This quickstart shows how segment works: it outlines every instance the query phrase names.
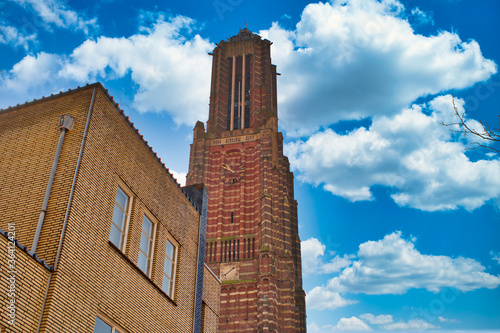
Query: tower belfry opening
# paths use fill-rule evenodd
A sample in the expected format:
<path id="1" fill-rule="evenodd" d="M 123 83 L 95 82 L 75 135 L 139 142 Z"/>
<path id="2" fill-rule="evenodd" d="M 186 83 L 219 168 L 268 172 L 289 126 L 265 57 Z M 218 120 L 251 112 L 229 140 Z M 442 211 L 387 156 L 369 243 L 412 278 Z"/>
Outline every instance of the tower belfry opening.
<path id="1" fill-rule="evenodd" d="M 243 54 L 245 55 L 232 56 L 227 59 L 230 69 L 230 74 L 228 80 L 229 94 L 230 102 L 228 103 L 227 130 L 241 129 L 250 127 L 250 96 L 251 76 L 252 54 Z"/>
<path id="2" fill-rule="evenodd" d="M 220 133 L 226 131 L 240 130 L 262 126 L 272 116 L 277 117 L 276 84 L 276 66 L 271 64 L 270 51 L 270 41 L 264 39 L 245 28 L 236 35 L 218 43 L 212 54 L 212 71 L 209 118 L 207 125 L 207 133 Z"/>

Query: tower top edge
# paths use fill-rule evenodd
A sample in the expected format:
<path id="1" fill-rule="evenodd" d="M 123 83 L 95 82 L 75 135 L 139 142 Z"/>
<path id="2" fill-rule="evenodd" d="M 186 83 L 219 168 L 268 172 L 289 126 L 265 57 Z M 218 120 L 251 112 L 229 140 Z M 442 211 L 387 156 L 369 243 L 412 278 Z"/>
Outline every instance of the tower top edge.
<path id="1" fill-rule="evenodd" d="M 230 42 L 237 42 L 239 41 L 253 39 L 253 38 L 262 39 L 260 36 L 254 33 L 247 28 L 246 27 L 244 28 L 239 30 L 239 33 L 236 35 L 228 38 L 227 37 L 226 42 L 232 43 Z"/>

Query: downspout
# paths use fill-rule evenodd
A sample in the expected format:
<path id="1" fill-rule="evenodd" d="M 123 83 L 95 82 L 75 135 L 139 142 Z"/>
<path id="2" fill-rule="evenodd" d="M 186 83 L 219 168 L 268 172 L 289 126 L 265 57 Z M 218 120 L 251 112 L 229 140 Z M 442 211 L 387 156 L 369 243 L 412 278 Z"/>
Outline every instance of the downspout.
<path id="1" fill-rule="evenodd" d="M 41 311 L 38 325 L 37 329 L 37 333 L 39 333 L 41 328 L 43 316 L 44 316 L 45 308 L 53 275 L 56 271 L 58 264 L 63 243 L 65 233 L 69 216 L 70 209 L 74 192 L 79 169 L 83 153 L 86 138 L 90 121 L 91 112 L 92 110 L 95 98 L 96 88 L 94 88 L 86 122 L 81 145 L 73 179 L 73 180 L 67 207 L 63 224 L 60 238 L 52 272 L 50 273 L 44 298 Z"/>
<path id="2" fill-rule="evenodd" d="M 207 222 L 208 202 L 208 193 L 207 189 L 203 186 L 200 190 L 202 197 L 202 209 L 200 217 L 199 237 L 198 248 L 197 273 L 196 279 L 195 296 L 194 312 L 193 321 L 193 333 L 201 333 L 202 311 L 204 271 L 205 264 L 204 263 L 205 255 L 206 233 Z"/>
<path id="3" fill-rule="evenodd" d="M 59 139 L 58 145 L 54 159 L 51 172 L 47 186 L 43 203 L 36 230 L 35 236 L 32 244 L 31 251 L 32 253 L 36 253 L 36 249 L 46 213 L 51 190 L 57 167 L 58 161 L 63 143 L 65 137 L 65 133 L 73 128 L 74 120 L 73 118 L 67 115 L 61 115 L 59 121 L 59 125 L 61 133 Z"/>

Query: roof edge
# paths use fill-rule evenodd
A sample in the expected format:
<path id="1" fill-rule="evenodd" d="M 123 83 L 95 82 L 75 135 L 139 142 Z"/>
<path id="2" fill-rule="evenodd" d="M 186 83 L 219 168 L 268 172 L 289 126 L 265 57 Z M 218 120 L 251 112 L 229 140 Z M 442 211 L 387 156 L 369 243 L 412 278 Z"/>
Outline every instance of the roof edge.
<path id="1" fill-rule="evenodd" d="M 88 83 L 84 86 L 79 86 L 75 89 L 69 89 L 66 91 L 60 91 L 59 93 L 48 96 L 44 96 L 40 99 L 35 99 L 31 101 L 27 101 L 23 104 L 18 104 L 14 106 L 11 106 L 5 109 L 0 109 L 0 114 L 15 110 L 41 102 L 50 100 L 85 90 L 95 88 L 99 88 L 121 116 L 131 128 L 137 136 L 164 170 L 170 178 L 201 216 L 201 206 L 197 204 L 195 199 L 190 196 L 188 192 L 184 189 L 166 166 L 165 164 L 149 144 L 140 133 L 139 131 L 131 121 L 129 117 L 125 115 L 125 113 L 119 106 L 119 105 L 109 93 L 108 89 L 105 88 L 101 82 L 96 82 L 91 84 Z"/>

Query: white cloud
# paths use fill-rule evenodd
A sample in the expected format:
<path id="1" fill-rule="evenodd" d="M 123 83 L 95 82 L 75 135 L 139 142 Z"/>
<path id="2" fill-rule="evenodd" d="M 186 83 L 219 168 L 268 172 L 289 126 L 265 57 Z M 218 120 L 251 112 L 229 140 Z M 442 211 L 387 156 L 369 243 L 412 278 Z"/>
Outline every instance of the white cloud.
<path id="1" fill-rule="evenodd" d="M 379 325 L 384 324 L 388 324 L 393 322 L 393 316 L 391 315 L 380 315 L 376 316 L 372 314 L 368 313 L 360 315 L 360 318 L 365 320 L 366 321 L 370 324 L 375 324 Z"/>
<path id="2" fill-rule="evenodd" d="M 325 245 L 315 238 L 311 238 L 301 242 L 301 249 L 302 265 L 304 274 L 328 274 L 340 271 L 341 269 L 350 265 L 352 257 L 345 255 L 341 258 L 338 254 L 327 262 L 322 261 L 326 247 Z"/>
<path id="3" fill-rule="evenodd" d="M 372 329 L 364 322 L 360 319 L 354 316 L 350 318 L 341 318 L 337 324 L 332 330 L 335 331 L 371 331 Z"/>
<path id="4" fill-rule="evenodd" d="M 457 323 L 460 321 L 456 319 L 452 319 L 441 317 L 443 316 L 438 316 L 438 320 L 441 322 L 452 323 Z"/>
<path id="5" fill-rule="evenodd" d="M 392 197 L 397 204 L 429 211 L 455 209 L 460 206 L 472 210 L 482 205 L 487 201 L 500 196 L 500 160 L 487 160 L 471 161 L 464 152 L 468 143 L 467 139 L 459 139 L 446 127 L 440 123 L 453 123 L 455 115 L 452 106 L 451 95 L 437 97 L 426 105 L 415 105 L 395 115 L 374 117 L 371 126 L 367 129 L 363 127 L 354 130 L 344 135 L 340 135 L 329 129 L 316 133 L 306 140 L 298 140 L 287 145 L 285 149 L 293 167 L 300 172 L 298 179 L 317 185 L 322 185 L 324 189 L 351 201 L 374 200 L 370 188 L 378 184 L 393 188 Z M 463 112 L 463 100 L 455 100 L 459 112 Z M 465 119 L 474 126 L 475 122 Z"/>
<path id="6" fill-rule="evenodd" d="M 444 32 L 428 37 L 416 35 L 406 19 L 408 10 L 396 0 L 349 0 L 307 5 L 295 30 L 286 30 L 275 24 L 260 35 L 273 40 L 273 60 L 280 68 L 280 120 L 287 131 L 305 134 L 343 119 L 372 118 L 370 128 L 359 128 L 343 136 L 328 129 L 315 133 L 311 138 L 286 145 L 287 152 L 300 179 L 323 187 L 328 191 L 352 201 L 373 200 L 371 187 L 381 185 L 393 188 L 392 198 L 400 205 L 431 211 L 464 207 L 471 210 L 500 195 L 500 164 L 497 159 L 470 161 L 463 151 L 465 142 L 458 142 L 440 122 L 454 122 L 449 97 L 440 96 L 427 105 L 407 106 L 418 97 L 452 88 L 460 89 L 490 77 L 497 69 L 493 62 L 482 57 L 478 44 L 474 41 L 462 42 L 456 34 Z M 0 74 L 0 104 L 4 107 L 96 80 L 105 81 L 130 76 L 133 84 L 133 107 L 140 111 L 167 112 L 179 124 L 193 125 L 196 120 L 205 120 L 207 115 L 211 60 L 207 54 L 215 45 L 193 33 L 197 23 L 183 15 L 166 19 L 160 14 L 141 11 L 139 33 L 129 37 L 113 38 L 103 36 L 95 40 L 87 40 L 68 55 L 41 53 L 26 56 L 11 69 Z M 14 0 L 25 6 L 32 6 L 48 24 L 84 30 L 90 21 L 75 14 L 59 1 Z M 346 263 L 345 258 L 339 257 L 321 267 L 327 271 L 333 271 Z M 413 15 L 428 15 L 414 8 Z M 467 120 L 472 127 L 479 124 L 473 120 Z"/>
<path id="7" fill-rule="evenodd" d="M 377 325 L 376 331 L 380 332 L 384 330 L 388 331 L 399 330 L 403 331 L 436 329 L 440 328 L 422 319 L 418 318 L 407 321 L 401 320 L 394 322 L 392 315 L 380 315 L 376 316 L 369 313 L 359 315 L 359 318 L 355 316 L 349 317 L 351 318 L 344 317 L 339 320 L 335 326 L 329 325 L 325 325 L 321 327 L 314 322 L 308 325 L 308 331 L 313 332 L 340 331 L 371 331 L 374 329 L 369 325 Z M 458 320 L 443 318 L 445 317 L 438 317 L 439 322 L 454 323 L 460 322 Z"/>
<path id="8" fill-rule="evenodd" d="M 301 250 L 302 264 L 302 268 L 305 274 L 314 271 L 318 265 L 319 257 L 324 255 L 324 252 L 326 248 L 320 241 L 315 238 L 311 238 L 301 242 Z"/>
<path id="9" fill-rule="evenodd" d="M 57 88 L 55 77 L 58 71 L 61 67 L 62 58 L 60 56 L 43 52 L 41 52 L 36 55 L 27 55 L 11 69 L 8 73 L 4 74 L 0 77 L 0 86 L 3 88 L 0 96 L 2 96 L 1 100 L 5 102 L 11 100 L 16 100 L 21 96 L 29 95 L 29 91 L 36 92 L 49 84 L 52 88 L 52 92 L 57 92 Z M 41 96 L 34 95 L 38 98 Z"/>
<path id="10" fill-rule="evenodd" d="M 385 236 L 382 240 L 365 242 L 359 246 L 358 256 L 359 260 L 354 262 L 351 266 L 343 270 L 340 275 L 331 279 L 325 289 L 333 293 L 360 293 L 377 295 L 384 294 L 404 294 L 410 289 L 423 288 L 435 293 L 446 287 L 452 287 L 464 292 L 475 290 L 481 288 L 497 288 L 500 284 L 500 277 L 485 273 L 485 267 L 475 260 L 462 257 L 453 258 L 445 256 L 425 255 L 416 250 L 413 241 L 402 239 L 400 231 Z"/>
<path id="11" fill-rule="evenodd" d="M 498 252 L 490 251 L 490 255 L 492 259 L 493 260 L 497 262 L 499 265 L 500 263 L 500 253 Z"/>
<path id="12" fill-rule="evenodd" d="M 380 295 L 389 294 L 403 294 L 412 289 L 425 289 L 435 293 L 449 288 L 453 288 L 461 292 L 466 292 L 482 288 L 496 289 L 500 284 L 500 277 L 485 272 L 485 267 L 473 259 L 461 257 L 454 258 L 443 256 L 421 254 L 415 247 L 416 238 L 412 236 L 410 240 L 403 239 L 399 231 L 385 236 L 382 240 L 370 241 L 360 244 L 357 256 L 351 255 L 347 256 L 351 262 L 350 266 L 345 268 L 336 276 L 330 279 L 326 285 L 316 287 L 306 293 L 307 307 L 311 309 L 324 310 L 331 310 L 358 303 L 358 301 L 345 298 L 345 293 L 358 294 Z M 306 241 L 306 252 L 303 252 L 303 259 L 309 256 L 320 257 L 325 250 L 325 246 L 313 238 Z M 370 324 L 384 325 L 393 323 L 392 315 L 375 315 L 367 313 L 359 316 Z M 318 262 L 306 262 L 310 266 L 304 266 L 304 270 L 312 269 Z M 418 321 L 410 321 L 407 325 L 418 325 Z"/>
<path id="13" fill-rule="evenodd" d="M 170 173 L 171 172 L 173 176 L 181 186 L 185 186 L 186 182 L 186 177 L 187 173 L 183 172 L 177 172 L 173 170 L 170 169 Z"/>
<path id="14" fill-rule="evenodd" d="M 416 7 L 411 10 L 411 18 L 413 19 L 415 24 L 419 25 L 428 24 L 434 24 L 434 20 L 430 14 L 423 11 Z"/>
<path id="15" fill-rule="evenodd" d="M 307 307 L 312 309 L 323 310 L 331 310 L 349 305 L 358 303 L 358 301 L 345 299 L 337 292 L 333 292 L 328 290 L 324 287 L 314 287 L 311 291 L 307 293 L 306 298 Z"/>
<path id="16" fill-rule="evenodd" d="M 87 19 L 78 14 L 76 11 L 69 9 L 67 5 L 57 0 L 10 0 L 23 6 L 32 8 L 43 21 L 50 30 L 51 25 L 60 28 L 71 28 L 75 30 L 80 30 L 87 34 L 92 30 L 97 28 L 97 18 Z"/>
<path id="17" fill-rule="evenodd" d="M 177 16 L 167 20 L 161 15 L 151 27 L 140 27 L 141 33 L 125 38 L 100 37 L 96 40 L 88 40 L 75 49 L 70 56 L 42 53 L 33 56 L 29 55 L 24 58 L 7 73 L 0 77 L 1 96 L 2 103 L 17 103 L 20 96 L 29 96 L 36 98 L 81 84 L 98 80 L 112 80 L 130 75 L 137 88 L 132 105 L 140 111 L 164 111 L 170 114 L 177 124 L 187 124 L 191 126 L 198 120 L 206 119 L 210 78 L 211 58 L 206 54 L 213 49 L 213 45 L 198 35 L 190 37 L 196 22 L 186 17 Z"/>
<path id="18" fill-rule="evenodd" d="M 433 325 L 432 324 L 421 319 L 412 319 L 411 321 L 405 322 L 402 321 L 400 322 L 388 324 L 383 326 L 385 330 L 423 330 L 439 328 Z"/>
<path id="19" fill-rule="evenodd" d="M 322 272 L 326 274 L 334 273 L 335 272 L 339 272 L 341 269 L 350 265 L 353 257 L 346 254 L 342 257 L 338 255 L 337 255 L 329 261 L 325 263 L 322 264 Z"/>
<path id="20" fill-rule="evenodd" d="M 319 326 L 314 322 L 311 323 L 307 325 L 307 330 L 310 332 L 319 332 L 320 330 Z"/>
<path id="21" fill-rule="evenodd" d="M 282 74 L 279 81 L 280 121 L 289 134 L 295 131 L 310 131 L 342 120 L 360 119 L 377 115 L 394 115 L 420 97 L 452 89 L 462 89 L 471 86 L 477 82 L 486 80 L 497 71 L 496 64 L 482 56 L 479 46 L 475 41 L 462 42 L 457 34 L 444 31 L 429 37 L 416 34 L 407 20 L 403 4 L 394 0 L 349 0 L 310 4 L 303 10 L 300 22 L 293 31 L 283 29 L 275 22 L 270 29 L 259 32 L 262 36 L 274 42 L 273 59 Z M 421 18 L 426 14 L 414 8 L 414 14 Z"/>
<path id="22" fill-rule="evenodd" d="M 9 44 L 15 47 L 20 46 L 27 50 L 28 50 L 30 44 L 36 44 L 36 34 L 25 34 L 19 30 L 15 27 L 0 24 L 0 44 Z"/>
<path id="23" fill-rule="evenodd" d="M 261 35 L 273 41 L 273 60 L 281 71 L 279 95 L 281 124 L 288 134 L 311 137 L 286 145 L 286 152 L 300 180 L 322 186 L 325 190 L 353 201 L 374 200 L 371 188 L 380 185 L 392 188 L 392 199 L 399 205 L 430 211 L 456 209 L 461 206 L 470 211 L 500 196 L 500 163 L 498 159 L 471 161 L 463 151 L 470 141 L 451 135 L 448 127 L 442 125 L 456 122 L 450 96 L 439 96 L 426 105 L 409 105 L 418 98 L 452 89 L 464 89 L 487 79 L 497 72 L 497 65 L 482 56 L 479 46 L 474 40 L 462 42 L 457 34 L 444 31 L 432 36 L 416 35 L 407 18 L 411 16 L 416 24 L 432 22 L 430 15 L 418 8 L 405 9 L 399 1 L 348 0 L 329 3 L 309 4 L 304 10 L 295 30 L 285 30 L 275 23 L 269 30 L 261 31 Z M 342 136 L 330 129 L 318 130 L 339 121 L 369 119 L 373 122 L 369 128 L 358 128 Z M 467 124 L 475 128 L 481 127 L 478 121 L 467 119 Z M 457 101 L 459 109 L 463 113 L 463 101 Z"/>
<path id="24" fill-rule="evenodd" d="M 331 332 L 333 327 L 334 326 L 330 324 L 322 325 L 321 327 L 317 324 L 314 322 L 313 322 L 307 325 L 307 331 L 310 332 L 317 332 L 322 333 Z"/>
<path id="25" fill-rule="evenodd" d="M 496 157 L 497 155 L 497 153 L 490 152 L 485 154 L 486 155 L 490 158 Z"/>

